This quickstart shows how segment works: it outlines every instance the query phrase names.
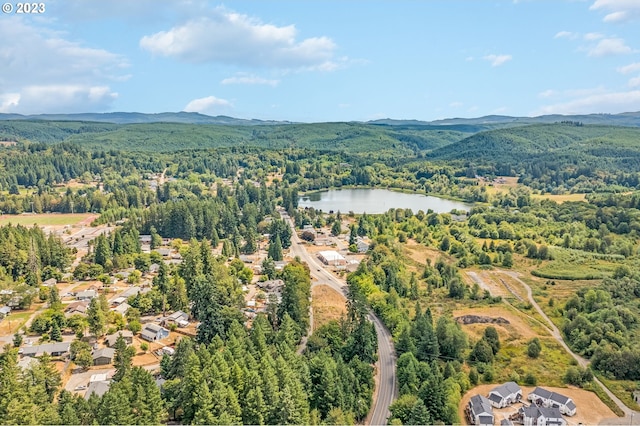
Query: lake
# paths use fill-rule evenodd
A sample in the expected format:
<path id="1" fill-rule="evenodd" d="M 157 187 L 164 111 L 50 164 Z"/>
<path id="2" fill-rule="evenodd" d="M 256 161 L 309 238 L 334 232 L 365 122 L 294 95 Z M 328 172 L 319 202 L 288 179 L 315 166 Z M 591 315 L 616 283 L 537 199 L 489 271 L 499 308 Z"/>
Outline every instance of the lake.
<path id="1" fill-rule="evenodd" d="M 347 189 L 331 190 L 311 193 L 299 198 L 298 207 L 309 207 L 326 212 L 331 211 L 345 213 L 352 211 L 357 214 L 367 213 L 372 214 L 384 213 L 393 208 L 411 209 L 415 213 L 422 209 L 425 213 L 429 208 L 438 213 L 446 213 L 454 209 L 468 211 L 472 208 L 471 204 L 413 193 L 405 193 L 382 189 L 362 189 Z"/>

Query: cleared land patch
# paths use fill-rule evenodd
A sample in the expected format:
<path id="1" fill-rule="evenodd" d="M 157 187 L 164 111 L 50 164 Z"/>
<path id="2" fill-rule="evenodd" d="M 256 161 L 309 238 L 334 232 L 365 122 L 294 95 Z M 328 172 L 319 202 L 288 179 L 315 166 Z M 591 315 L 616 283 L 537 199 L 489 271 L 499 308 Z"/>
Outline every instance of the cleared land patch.
<path id="1" fill-rule="evenodd" d="M 314 330 L 332 320 L 337 320 L 346 313 L 346 302 L 345 298 L 330 287 L 326 285 L 315 285 L 312 289 L 313 328 Z"/>
<path id="2" fill-rule="evenodd" d="M 88 219 L 97 217 L 97 215 L 90 213 L 81 213 L 67 214 L 55 213 L 33 214 L 26 213 L 28 214 L 14 215 L 4 215 L 0 216 L 0 227 L 10 223 L 13 225 L 20 225 L 29 227 L 35 225 L 44 227 L 47 226 L 55 226 L 76 225 Z"/>

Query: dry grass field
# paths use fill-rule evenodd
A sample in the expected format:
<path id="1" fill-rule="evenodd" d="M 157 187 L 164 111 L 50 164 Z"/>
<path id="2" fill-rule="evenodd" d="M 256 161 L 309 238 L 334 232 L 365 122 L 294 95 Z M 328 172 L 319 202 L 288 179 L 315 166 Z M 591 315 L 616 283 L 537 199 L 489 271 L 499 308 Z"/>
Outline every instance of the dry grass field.
<path id="1" fill-rule="evenodd" d="M 605 419 L 616 417 L 614 413 L 592 392 L 577 388 L 563 388 L 542 386 L 546 389 L 560 393 L 573 399 L 577 407 L 577 412 L 575 416 L 570 417 L 564 416 L 569 425 L 597 425 Z M 483 384 L 468 391 L 462 398 L 459 408 L 459 413 L 462 424 L 467 424 L 464 415 L 464 408 L 468 403 L 470 398 L 475 395 L 480 394 L 486 396 L 497 384 Z M 523 405 L 519 403 L 503 409 L 494 409 L 495 424 L 500 424 L 500 421 L 509 417 L 509 415 L 517 411 Z M 524 400 L 535 387 L 522 387 Z"/>
<path id="2" fill-rule="evenodd" d="M 326 285 L 316 285 L 312 289 L 313 328 L 314 330 L 332 320 L 336 320 L 346 313 L 346 302 L 345 298 L 330 287 Z"/>
<path id="3" fill-rule="evenodd" d="M 13 225 L 20 225 L 29 227 L 35 225 L 43 227 L 64 226 L 68 225 L 70 226 L 84 224 L 91 217 L 91 221 L 98 216 L 97 215 L 90 213 L 60 214 L 62 213 L 34 214 L 27 213 L 19 215 L 4 215 L 0 216 L 0 227 L 10 223 Z"/>

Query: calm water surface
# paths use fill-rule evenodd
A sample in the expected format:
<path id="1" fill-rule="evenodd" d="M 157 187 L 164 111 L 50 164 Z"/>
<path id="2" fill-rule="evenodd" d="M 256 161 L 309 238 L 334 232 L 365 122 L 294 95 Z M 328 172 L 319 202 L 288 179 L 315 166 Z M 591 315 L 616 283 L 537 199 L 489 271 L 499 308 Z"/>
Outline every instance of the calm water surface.
<path id="1" fill-rule="evenodd" d="M 449 212 L 453 209 L 468 211 L 472 208 L 471 204 L 418 194 L 402 193 L 384 189 L 343 189 L 339 190 L 331 190 L 313 193 L 300 197 L 298 207 L 311 207 L 327 212 L 332 210 L 347 213 L 351 211 L 357 214 L 365 213 L 376 214 L 384 213 L 392 208 L 410 209 L 415 213 L 422 209 L 425 213 L 429 208 L 438 213 Z"/>

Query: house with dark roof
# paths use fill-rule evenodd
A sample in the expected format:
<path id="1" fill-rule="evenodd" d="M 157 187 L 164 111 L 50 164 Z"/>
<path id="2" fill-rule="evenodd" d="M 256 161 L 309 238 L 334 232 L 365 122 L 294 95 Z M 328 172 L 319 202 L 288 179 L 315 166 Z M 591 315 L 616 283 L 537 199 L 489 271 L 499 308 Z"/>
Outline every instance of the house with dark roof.
<path id="1" fill-rule="evenodd" d="M 535 405 L 531 405 L 529 406 L 520 408 L 519 413 L 522 417 L 523 426 L 563 426 L 568 425 L 557 407 L 539 407 Z"/>
<path id="2" fill-rule="evenodd" d="M 141 332 L 141 338 L 151 342 L 155 341 L 160 340 L 169 336 L 169 330 L 159 325 L 151 323 L 147 323 L 144 327 Z"/>
<path id="3" fill-rule="evenodd" d="M 104 348 L 101 348 L 94 351 L 93 356 L 93 365 L 106 365 L 111 364 L 115 355 L 115 349 L 108 347 Z"/>
<path id="4" fill-rule="evenodd" d="M 488 399 L 481 395 L 475 395 L 471 397 L 465 412 L 467 413 L 468 419 L 473 425 L 494 425 L 494 418 L 493 409 Z"/>
<path id="5" fill-rule="evenodd" d="M 572 399 L 559 393 L 550 391 L 540 387 L 536 387 L 528 396 L 528 400 L 538 406 L 547 407 L 555 407 L 559 409 L 561 413 L 570 416 L 576 415 L 577 407 Z"/>
<path id="6" fill-rule="evenodd" d="M 512 382 L 507 382 L 495 388 L 489 392 L 488 398 L 492 406 L 496 408 L 503 408 L 520 401 L 522 398 L 522 390 L 516 383 L 511 381 Z"/>

